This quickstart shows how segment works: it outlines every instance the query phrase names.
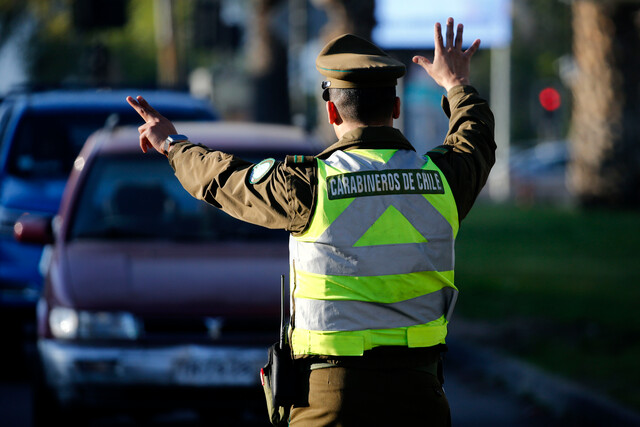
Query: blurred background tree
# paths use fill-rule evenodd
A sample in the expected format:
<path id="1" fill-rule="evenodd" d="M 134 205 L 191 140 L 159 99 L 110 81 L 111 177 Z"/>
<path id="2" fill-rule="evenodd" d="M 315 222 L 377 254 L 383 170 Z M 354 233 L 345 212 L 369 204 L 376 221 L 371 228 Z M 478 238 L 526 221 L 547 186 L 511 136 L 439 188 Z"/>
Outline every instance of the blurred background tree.
<path id="1" fill-rule="evenodd" d="M 591 0 L 579 0 L 572 3 L 574 39 L 573 50 L 578 72 L 573 83 L 573 108 L 571 137 L 572 151 L 572 163 L 569 170 L 570 182 L 581 203 L 588 206 L 597 205 L 636 207 L 640 204 L 640 57 L 640 2 L 636 0 L 599 1 Z"/>
<path id="2" fill-rule="evenodd" d="M 253 0 L 252 22 L 255 24 L 251 26 L 249 45 L 249 66 L 252 79 L 253 99 L 252 108 L 253 118 L 258 122 L 290 123 L 290 112 L 288 90 L 288 74 L 287 41 L 280 37 L 277 25 L 288 26 L 287 22 L 276 23 L 274 16 L 278 11 L 279 7 L 286 6 L 286 2 L 282 0 Z"/>
<path id="3" fill-rule="evenodd" d="M 30 29 L 24 53 L 25 66 L 29 82 L 38 86 L 58 86 L 62 84 L 89 85 L 117 85 L 130 84 L 147 85 L 156 79 L 155 61 L 156 55 L 154 36 L 153 0 L 141 0 L 133 2 L 122 0 L 111 1 L 101 0 L 93 2 L 65 0 L 50 1 L 44 0 L 29 0 L 25 1 L 4 1 L 1 5 L 0 32 L 3 42 L 17 28 L 26 26 Z"/>
<path id="4" fill-rule="evenodd" d="M 371 39 L 371 34 L 375 24 L 374 12 L 375 2 L 368 0 L 311 0 L 313 5 L 324 12 L 327 17 L 327 21 L 321 29 L 319 36 L 320 45 L 325 45 L 326 43 L 342 34 L 349 33 L 354 34 L 367 39 Z M 326 110 L 325 103 L 319 95 L 315 100 L 316 104 L 316 131 L 321 138 L 329 143 L 335 141 L 335 135 L 332 127 L 328 122 L 326 118 Z"/>

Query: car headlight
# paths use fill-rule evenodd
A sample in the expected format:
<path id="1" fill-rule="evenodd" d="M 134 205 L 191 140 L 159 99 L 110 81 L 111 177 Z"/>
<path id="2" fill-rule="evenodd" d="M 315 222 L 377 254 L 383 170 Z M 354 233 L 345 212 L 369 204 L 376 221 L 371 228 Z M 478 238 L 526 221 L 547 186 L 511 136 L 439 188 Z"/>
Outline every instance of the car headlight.
<path id="1" fill-rule="evenodd" d="M 76 311 L 72 309 L 63 307 L 54 307 L 49 314 L 49 326 L 54 337 L 70 339 L 77 337 L 78 329 L 78 315 Z"/>
<path id="2" fill-rule="evenodd" d="M 51 331 L 54 337 L 65 339 L 116 339 L 133 340 L 138 338 L 141 329 L 139 320 L 133 314 L 126 312 L 103 312 L 77 311 L 73 309 L 64 307 L 54 307 L 51 311 L 49 317 L 49 323 Z"/>

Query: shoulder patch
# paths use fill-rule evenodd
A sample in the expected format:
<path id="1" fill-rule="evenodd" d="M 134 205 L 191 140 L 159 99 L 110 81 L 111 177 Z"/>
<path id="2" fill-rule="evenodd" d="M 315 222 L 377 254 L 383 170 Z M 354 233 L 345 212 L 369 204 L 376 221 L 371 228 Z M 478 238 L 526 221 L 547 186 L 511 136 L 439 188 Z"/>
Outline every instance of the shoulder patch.
<path id="1" fill-rule="evenodd" d="M 250 173 L 249 182 L 251 184 L 256 184 L 260 182 L 271 170 L 275 164 L 275 159 L 271 158 L 267 158 L 256 164 L 252 168 Z"/>
<path id="2" fill-rule="evenodd" d="M 285 165 L 289 167 L 296 166 L 306 166 L 310 165 L 315 164 L 315 156 L 299 155 L 287 155 L 285 159 Z"/>

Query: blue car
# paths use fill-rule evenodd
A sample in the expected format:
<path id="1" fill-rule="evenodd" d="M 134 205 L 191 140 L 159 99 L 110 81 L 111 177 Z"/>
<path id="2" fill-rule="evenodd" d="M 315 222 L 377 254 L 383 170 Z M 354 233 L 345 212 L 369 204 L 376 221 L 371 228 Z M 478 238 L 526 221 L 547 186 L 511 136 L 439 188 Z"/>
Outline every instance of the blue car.
<path id="1" fill-rule="evenodd" d="M 125 101 L 127 95 L 142 95 L 171 120 L 212 121 L 217 119 L 217 115 L 208 102 L 194 98 L 186 93 L 170 91 L 119 90 L 59 90 L 11 94 L 6 97 L 0 106 L 0 312 L 34 308 L 42 286 L 42 278 L 38 267 L 43 247 L 39 245 L 18 243 L 14 240 L 13 231 L 14 223 L 23 212 L 50 216 L 57 213 L 64 187 L 76 157 L 89 135 L 99 128 L 124 124 L 142 124 L 140 117 Z"/>

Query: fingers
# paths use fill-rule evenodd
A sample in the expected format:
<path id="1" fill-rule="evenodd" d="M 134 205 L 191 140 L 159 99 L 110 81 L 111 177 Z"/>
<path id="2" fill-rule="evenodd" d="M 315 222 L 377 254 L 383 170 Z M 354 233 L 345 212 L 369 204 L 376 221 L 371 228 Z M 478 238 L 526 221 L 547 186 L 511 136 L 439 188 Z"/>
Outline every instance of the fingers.
<path id="1" fill-rule="evenodd" d="M 141 150 L 145 153 L 150 149 L 154 149 L 162 153 L 161 145 L 168 135 L 177 133 L 177 131 L 172 123 L 153 108 L 149 104 L 141 95 L 136 98 L 129 96 L 125 99 L 136 111 L 144 119 L 145 123 L 138 128 L 139 136 L 139 142 Z"/>
<path id="2" fill-rule="evenodd" d="M 454 29 L 453 31 L 454 21 L 451 17 L 447 19 L 446 27 L 446 45 L 443 40 L 440 23 L 436 23 L 434 27 L 434 32 L 435 50 L 436 52 L 452 48 L 461 50 L 463 45 L 463 37 L 464 27 L 461 23 L 457 25 L 454 41 Z M 480 40 L 478 39 L 464 52 L 465 56 L 472 56 L 477 50 L 480 44 Z"/>
<path id="3" fill-rule="evenodd" d="M 470 47 L 463 53 L 464 55 L 465 56 L 469 58 L 473 56 L 474 54 L 478 49 L 480 45 L 481 41 L 480 39 L 476 39 Z"/>
<path id="4" fill-rule="evenodd" d="M 130 106 L 134 108 L 143 119 L 147 122 L 150 120 L 159 116 L 158 112 L 141 96 L 139 96 L 135 99 L 129 95 L 126 99 Z"/>
<path id="5" fill-rule="evenodd" d="M 157 111 L 152 107 L 150 105 L 142 96 L 138 96 L 137 98 L 139 105 L 141 105 L 144 109 L 146 113 L 150 115 L 157 116 L 159 115 Z"/>
<path id="6" fill-rule="evenodd" d="M 433 64 L 431 62 L 426 58 L 425 57 L 416 55 L 412 59 L 413 62 L 419 65 L 425 69 Z"/>
<path id="7" fill-rule="evenodd" d="M 141 134 L 139 137 L 140 149 L 141 147 L 142 152 L 146 154 L 148 150 L 151 146 L 150 144 L 144 135 Z"/>
<path id="8" fill-rule="evenodd" d="M 145 121 L 146 122 L 148 118 L 147 114 L 143 106 L 140 105 L 133 97 L 129 96 L 126 99 L 129 104 Z"/>
<path id="9" fill-rule="evenodd" d="M 435 51 L 436 53 L 440 52 L 444 49 L 443 38 L 441 30 L 441 26 L 439 22 L 434 25 L 434 39 Z"/>
<path id="10" fill-rule="evenodd" d="M 142 153 L 147 153 L 148 149 L 149 148 L 153 148 L 146 135 L 148 124 L 141 125 L 143 126 L 138 127 L 140 148 L 144 152 Z"/>
<path id="11" fill-rule="evenodd" d="M 458 24 L 455 33 L 454 30 L 454 18 L 448 17 L 446 24 L 446 39 L 443 40 L 440 23 L 436 23 L 434 29 L 435 51 L 453 48 L 458 49 L 462 49 L 463 37 L 463 31 L 464 27 L 463 24 Z"/>
<path id="12" fill-rule="evenodd" d="M 463 33 L 463 24 L 458 24 L 457 29 L 455 40 L 455 49 L 461 49 L 462 47 Z"/>
<path id="13" fill-rule="evenodd" d="M 452 17 L 448 18 L 446 26 L 447 26 L 446 31 L 446 44 L 445 46 L 447 49 L 453 47 L 454 33 L 453 28 L 453 24 L 454 22 Z"/>

